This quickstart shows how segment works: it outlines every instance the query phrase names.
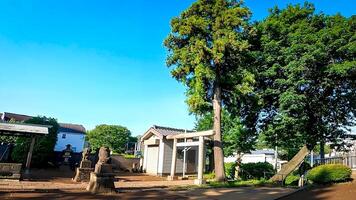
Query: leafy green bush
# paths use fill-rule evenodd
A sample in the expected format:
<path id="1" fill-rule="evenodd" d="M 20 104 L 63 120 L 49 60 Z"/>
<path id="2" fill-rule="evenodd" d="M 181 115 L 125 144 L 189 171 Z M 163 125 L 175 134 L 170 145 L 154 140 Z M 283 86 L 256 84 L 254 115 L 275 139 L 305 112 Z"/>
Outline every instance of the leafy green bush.
<path id="1" fill-rule="evenodd" d="M 236 164 L 235 162 L 232 162 L 228 163 L 224 163 L 225 173 L 226 177 L 229 178 L 234 178 L 235 174 L 235 170 Z"/>
<path id="2" fill-rule="evenodd" d="M 258 179 L 265 178 L 267 179 L 273 176 L 275 172 L 272 165 L 270 163 L 264 162 L 259 162 L 257 163 L 250 163 L 242 164 L 241 167 L 241 177 L 243 180 L 254 179 Z"/>
<path id="3" fill-rule="evenodd" d="M 98 149 L 103 146 L 108 147 L 114 152 L 119 153 L 124 153 L 125 151 L 127 141 L 128 142 L 131 135 L 131 132 L 125 127 L 117 125 L 107 125 L 104 124 L 96 126 L 93 130 L 87 132 L 86 140 L 90 143 L 92 149 Z"/>
<path id="4" fill-rule="evenodd" d="M 215 179 L 215 173 L 213 172 L 209 172 L 211 173 L 205 173 L 204 175 L 204 179 L 208 180 L 212 180 Z"/>
<path id="5" fill-rule="evenodd" d="M 304 173 L 311 169 L 311 167 L 309 163 L 305 162 L 303 162 L 299 167 L 297 171 L 299 175 L 301 175 L 306 174 Z"/>
<path id="6" fill-rule="evenodd" d="M 322 165 L 314 168 L 309 171 L 307 175 L 307 178 L 313 182 L 316 183 L 322 184 L 336 182 L 341 182 L 349 180 L 352 172 L 351 169 L 343 165 L 339 164 L 329 164 L 325 165 Z"/>
<path id="7" fill-rule="evenodd" d="M 291 185 L 295 186 L 298 185 L 298 184 L 300 177 L 299 175 L 294 175 L 293 173 L 289 175 L 288 175 L 285 180 L 285 185 Z"/>

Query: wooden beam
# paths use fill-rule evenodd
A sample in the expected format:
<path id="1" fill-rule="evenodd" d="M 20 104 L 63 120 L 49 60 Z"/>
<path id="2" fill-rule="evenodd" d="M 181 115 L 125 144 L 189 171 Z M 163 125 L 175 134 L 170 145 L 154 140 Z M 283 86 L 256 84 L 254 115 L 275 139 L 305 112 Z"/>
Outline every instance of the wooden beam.
<path id="1" fill-rule="evenodd" d="M 194 141 L 196 142 L 183 142 L 177 143 L 177 147 L 181 147 L 192 146 L 198 146 L 199 145 L 199 141 Z"/>
<path id="2" fill-rule="evenodd" d="M 213 130 L 209 130 L 207 131 L 202 131 L 198 132 L 186 133 L 174 135 L 169 135 L 165 138 L 170 139 L 179 139 L 190 138 L 202 136 L 210 136 L 214 135 L 214 131 Z"/>
<path id="3" fill-rule="evenodd" d="M 48 130 L 49 126 L 35 125 L 25 124 L 7 123 L 0 122 L 0 130 L 3 132 L 10 132 L 17 133 L 22 134 L 20 133 L 29 134 L 38 134 L 47 135 L 49 131 Z"/>

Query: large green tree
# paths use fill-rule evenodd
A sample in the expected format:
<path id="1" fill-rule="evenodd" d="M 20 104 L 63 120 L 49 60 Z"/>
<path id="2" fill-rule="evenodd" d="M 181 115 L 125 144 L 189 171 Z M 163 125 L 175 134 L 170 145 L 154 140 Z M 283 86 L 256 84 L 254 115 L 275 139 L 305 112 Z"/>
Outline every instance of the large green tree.
<path id="1" fill-rule="evenodd" d="M 57 141 L 57 135 L 59 126 L 56 119 L 47 117 L 34 117 L 30 119 L 23 122 L 25 123 L 34 124 L 45 125 L 52 126 L 49 129 L 49 134 L 45 136 L 40 136 L 36 137 L 36 139 L 33 152 L 32 157 L 31 165 L 37 167 L 42 167 L 47 166 L 48 160 L 50 162 L 53 157 L 54 147 Z M 25 163 L 30 146 L 31 140 L 30 138 L 18 137 L 12 154 L 12 159 L 17 162 Z"/>
<path id="2" fill-rule="evenodd" d="M 187 103 L 192 113 L 200 115 L 213 111 L 214 119 L 214 166 L 217 181 L 225 181 L 225 176 L 223 162 L 222 135 L 221 134 L 221 110 L 225 103 L 231 102 L 225 93 L 230 91 L 232 87 L 242 91 L 248 89 L 248 84 L 251 79 L 251 74 L 247 72 L 244 57 L 249 48 L 248 40 L 244 37 L 252 33 L 249 26 L 250 11 L 239 0 L 199 0 L 194 3 L 177 17 L 173 18 L 171 22 L 171 32 L 164 42 L 169 52 L 166 64 L 172 68 L 171 75 L 187 87 Z M 233 77 L 232 74 L 239 75 Z M 232 78 L 234 85 L 232 86 Z"/>
<path id="3" fill-rule="evenodd" d="M 355 121 L 356 101 L 356 17 L 345 18 L 339 14 L 331 16 L 320 13 L 316 14 L 314 6 L 308 2 L 303 5 L 290 5 L 282 10 L 277 8 L 271 9 L 269 16 L 257 25 L 260 44 L 256 58 L 259 63 L 256 92 L 262 99 L 262 108 L 260 114 L 260 126 L 270 143 L 278 146 L 299 148 L 306 143 L 311 150 L 319 141 L 323 147 L 325 142 L 331 142 L 342 146 L 343 138 L 348 126 L 353 126 Z"/>
<path id="4" fill-rule="evenodd" d="M 108 125 L 102 124 L 104 125 L 99 125 L 94 128 L 94 129 L 87 132 L 87 136 L 86 139 L 89 143 L 90 145 L 92 150 L 98 149 L 103 146 L 108 147 L 114 152 L 117 153 L 124 153 L 125 151 L 126 145 L 131 135 L 131 132 L 125 127 L 117 125 Z"/>
<path id="5" fill-rule="evenodd" d="M 242 123 L 239 117 L 235 117 L 224 109 L 223 109 L 222 113 L 221 128 L 223 140 L 223 146 L 224 156 L 232 156 L 237 154 L 246 153 L 254 149 L 254 147 L 257 137 L 256 133 L 248 131 Z M 210 130 L 213 126 L 213 113 L 208 113 L 199 117 L 198 117 L 197 121 L 195 125 L 195 129 L 199 131 Z"/>

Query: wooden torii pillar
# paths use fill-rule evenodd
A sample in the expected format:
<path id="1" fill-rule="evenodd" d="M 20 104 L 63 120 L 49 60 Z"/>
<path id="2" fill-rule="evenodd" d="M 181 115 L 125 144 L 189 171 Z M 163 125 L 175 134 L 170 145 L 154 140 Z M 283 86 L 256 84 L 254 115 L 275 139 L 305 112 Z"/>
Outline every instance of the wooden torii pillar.
<path id="1" fill-rule="evenodd" d="M 204 168 L 205 164 L 204 155 L 204 137 L 208 137 L 214 135 L 214 132 L 211 130 L 207 131 L 203 131 L 199 132 L 187 133 L 175 135 L 170 135 L 165 138 L 169 139 L 173 139 L 172 159 L 170 176 L 167 177 L 168 180 L 174 180 L 175 178 L 176 167 L 177 153 L 177 146 L 198 146 L 198 176 L 196 180 L 194 180 L 194 184 L 200 185 L 205 183 L 205 181 L 203 178 Z M 178 139 L 195 138 L 199 137 L 197 138 L 199 138 L 198 142 L 185 142 L 177 143 Z"/>

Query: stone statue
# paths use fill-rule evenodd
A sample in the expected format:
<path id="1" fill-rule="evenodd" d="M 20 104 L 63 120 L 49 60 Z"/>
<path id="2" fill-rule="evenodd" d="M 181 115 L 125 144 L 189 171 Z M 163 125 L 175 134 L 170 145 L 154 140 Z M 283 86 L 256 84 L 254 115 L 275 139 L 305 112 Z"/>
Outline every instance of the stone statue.
<path id="1" fill-rule="evenodd" d="M 90 180 L 90 174 L 93 170 L 93 168 L 91 166 L 91 161 L 89 160 L 90 150 L 89 148 L 84 148 L 82 154 L 82 160 L 79 166 L 80 167 L 76 169 L 76 174 L 74 178 L 72 179 L 76 182 L 85 182 Z"/>
<path id="2" fill-rule="evenodd" d="M 94 172 L 90 172 L 90 180 L 88 186 L 87 185 L 87 190 L 93 193 L 115 193 L 114 178 L 115 175 L 113 171 L 112 166 L 110 163 L 110 149 L 106 147 L 101 147 L 98 154 L 99 158 L 98 162 L 95 166 Z"/>
<path id="3" fill-rule="evenodd" d="M 90 153 L 90 149 L 88 148 L 84 148 L 82 154 L 82 160 L 88 160 Z"/>
<path id="4" fill-rule="evenodd" d="M 99 150 L 99 156 L 98 154 L 99 158 L 98 163 L 105 164 L 109 163 L 110 157 L 110 149 L 106 147 L 101 147 Z"/>

